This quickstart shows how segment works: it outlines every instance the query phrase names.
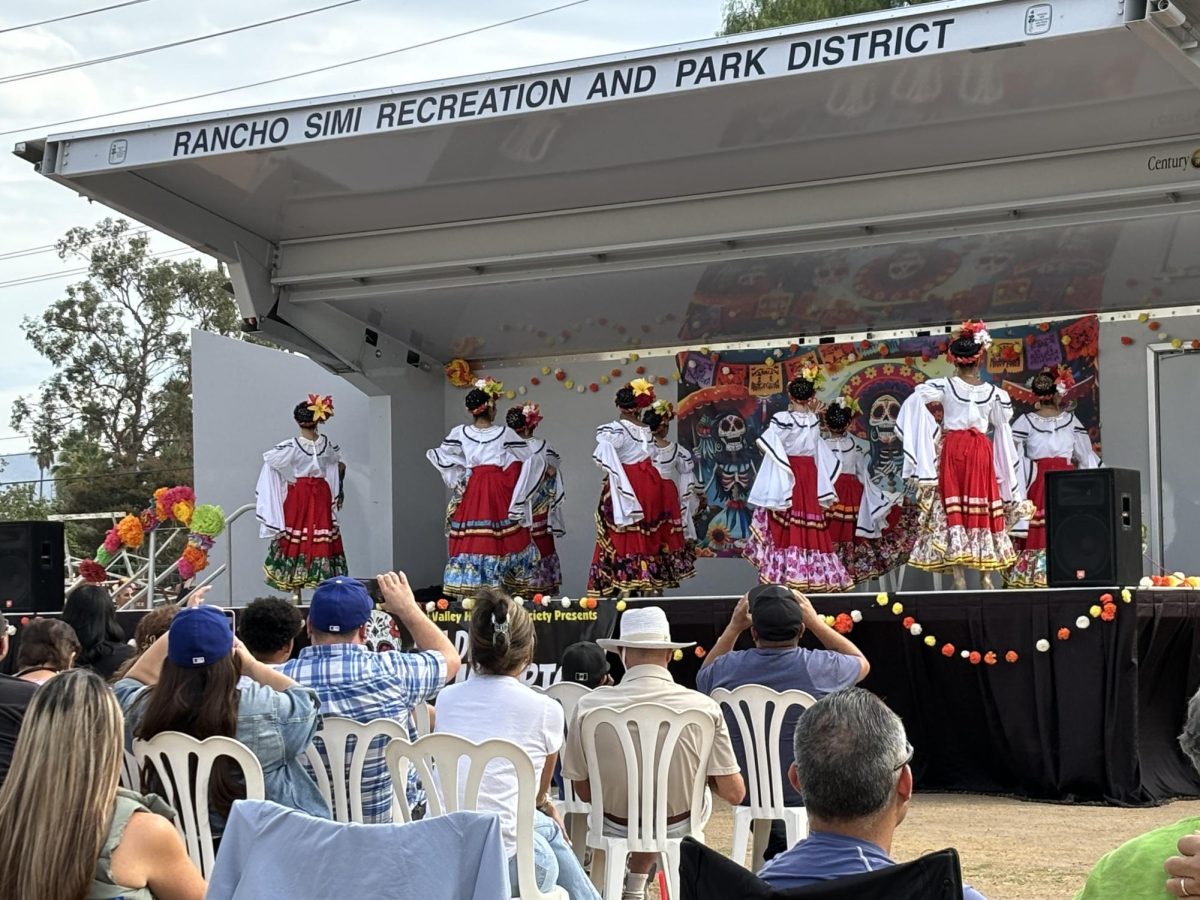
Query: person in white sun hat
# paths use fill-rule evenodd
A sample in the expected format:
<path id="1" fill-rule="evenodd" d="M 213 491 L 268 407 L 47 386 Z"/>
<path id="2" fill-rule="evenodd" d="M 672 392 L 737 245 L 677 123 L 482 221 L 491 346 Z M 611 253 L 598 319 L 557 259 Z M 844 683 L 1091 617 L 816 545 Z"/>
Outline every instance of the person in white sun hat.
<path id="1" fill-rule="evenodd" d="M 745 787 L 720 706 L 708 696 L 676 684 L 667 668 L 676 650 L 694 646 L 694 642 L 673 642 L 666 614 L 661 607 L 644 607 L 626 610 L 621 619 L 619 637 L 597 641 L 606 650 L 619 654 L 626 670 L 620 684 L 597 688 L 579 700 L 567 731 L 567 738 L 561 759 L 563 778 L 571 780 L 582 799 L 591 800 L 591 789 L 578 725 L 585 714 L 601 707 L 620 711 L 638 703 L 658 703 L 678 712 L 698 709 L 712 718 L 716 738 L 708 759 L 701 759 L 695 729 L 684 730 L 670 769 L 668 784 L 668 823 L 679 826 L 671 834 L 686 835 L 689 825 L 691 784 L 700 769 L 706 773 L 711 790 L 731 804 L 737 805 L 745 795 Z M 627 826 L 628 797 L 624 756 L 613 730 L 604 727 L 596 735 L 598 757 L 605 763 L 601 773 L 604 793 L 605 833 L 620 836 Z M 642 900 L 649 872 L 656 861 L 656 854 L 631 853 L 623 900 Z M 708 818 L 710 801 L 706 791 L 704 819 Z"/>

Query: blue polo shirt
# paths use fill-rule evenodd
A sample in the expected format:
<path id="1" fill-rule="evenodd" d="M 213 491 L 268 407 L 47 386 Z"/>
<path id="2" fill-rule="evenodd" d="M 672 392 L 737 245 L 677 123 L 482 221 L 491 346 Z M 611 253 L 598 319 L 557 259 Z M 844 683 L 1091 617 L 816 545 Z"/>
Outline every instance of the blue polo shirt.
<path id="1" fill-rule="evenodd" d="M 744 685 L 757 684 L 777 691 L 798 690 L 806 692 L 818 700 L 829 693 L 855 685 L 862 670 L 858 657 L 826 650 L 797 648 L 757 648 L 727 653 L 701 669 L 696 676 L 696 688 L 707 695 L 720 688 L 732 690 Z M 780 734 L 780 757 L 786 769 L 793 759 L 793 733 L 802 709 L 797 707 L 787 711 Z M 739 729 L 731 711 L 726 708 L 725 715 L 736 756 L 743 772 L 747 771 L 744 748 Z M 803 806 L 802 798 L 784 777 L 785 804 L 789 806 Z"/>
<path id="2" fill-rule="evenodd" d="M 758 874 L 761 879 L 777 890 L 786 890 L 820 882 L 876 870 L 896 864 L 877 844 L 853 837 L 830 832 L 813 832 L 809 837 L 767 862 Z M 965 885 L 963 891 L 964 900 L 985 900 L 982 894 Z"/>

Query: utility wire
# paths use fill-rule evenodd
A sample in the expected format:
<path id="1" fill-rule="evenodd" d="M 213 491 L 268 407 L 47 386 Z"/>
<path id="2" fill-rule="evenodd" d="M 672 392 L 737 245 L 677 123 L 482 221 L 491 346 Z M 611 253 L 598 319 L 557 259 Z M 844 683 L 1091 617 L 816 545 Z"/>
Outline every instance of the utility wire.
<path id="1" fill-rule="evenodd" d="M 57 250 L 57 244 L 51 244 L 17 250 L 0 252 L 0 261 L 30 256 Z M 138 228 L 130 229 L 129 234 L 133 235 L 147 232 L 151 230 L 149 227 L 144 226 Z"/>
<path id="2" fill-rule="evenodd" d="M 120 8 L 141 4 L 150 0 L 127 0 L 123 2 L 71 14 L 63 15 L 21 25 L 0 28 L 0 34 L 31 28 L 58 22 L 87 16 Z"/>
<path id="3" fill-rule="evenodd" d="M 0 282 L 0 289 L 21 286 L 72 277 L 89 272 L 89 266 L 80 268 L 68 269 L 53 273 L 46 273 Z M 150 255 L 155 258 L 160 259 L 199 252 L 189 248 L 181 248 Z"/>
<path id="4" fill-rule="evenodd" d="M 255 82 L 150 104 L 113 111 L 106 113 L 47 123 L 0 132 L 0 137 L 32 132 L 43 132 L 48 129 L 70 124 L 138 112 L 268 85 L 378 59 L 384 57 L 441 43 L 534 18 L 586 3 L 591 0 L 571 0 L 573 1 L 527 14 L 388 51 L 296 73 Z"/>
<path id="5" fill-rule="evenodd" d="M 307 10 L 220 31 L 103 57 L 17 74 L 0 76 L 0 84 L 5 84 L 106 63 L 217 38 L 307 16 L 329 10 L 361 2 L 361 0 L 340 0 L 338 2 Z"/>

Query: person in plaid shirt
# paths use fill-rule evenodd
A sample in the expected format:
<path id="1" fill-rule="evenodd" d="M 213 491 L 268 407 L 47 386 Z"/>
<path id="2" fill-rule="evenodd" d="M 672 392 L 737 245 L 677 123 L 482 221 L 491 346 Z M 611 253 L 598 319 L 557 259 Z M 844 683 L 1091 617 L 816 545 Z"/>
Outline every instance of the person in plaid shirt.
<path id="1" fill-rule="evenodd" d="M 280 666 L 283 673 L 319 694 L 322 715 L 346 717 L 362 723 L 386 717 L 404 724 L 413 740 L 417 737 L 411 714 L 416 705 L 427 700 L 456 675 L 462 663 L 449 638 L 421 611 L 403 572 L 382 574 L 377 578 L 383 599 L 382 609 L 395 617 L 411 634 L 418 652 L 372 652 L 363 644 L 373 604 L 364 585 L 356 579 L 341 576 L 326 580 L 314 592 L 306 625 L 311 645 L 302 649 L 298 658 Z M 392 823 L 392 787 L 383 754 L 385 740 L 377 738 L 364 767 L 362 785 L 364 822 L 370 823 Z M 425 801 L 415 776 L 411 771 L 406 793 L 410 807 L 420 809 Z"/>

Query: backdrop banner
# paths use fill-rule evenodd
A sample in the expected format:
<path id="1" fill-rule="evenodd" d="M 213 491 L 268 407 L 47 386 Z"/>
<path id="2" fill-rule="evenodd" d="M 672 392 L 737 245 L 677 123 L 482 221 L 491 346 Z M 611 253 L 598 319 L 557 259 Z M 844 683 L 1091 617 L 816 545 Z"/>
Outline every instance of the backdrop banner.
<path id="1" fill-rule="evenodd" d="M 902 449 L 894 430 L 899 407 L 919 382 L 954 373 L 944 354 L 950 337 L 944 334 L 924 337 L 804 346 L 792 345 L 771 350 L 708 352 L 701 350 L 679 353 L 679 444 L 693 452 L 708 505 L 697 522 L 699 556 L 740 556 L 748 534 L 751 514 L 747 499 L 762 456 L 755 443 L 774 413 L 786 408 L 786 383 L 807 363 L 821 364 L 829 379 L 817 396 L 826 403 L 843 392 L 855 397 L 863 411 L 852 423 L 851 433 L 869 457 L 871 477 L 883 490 L 901 491 Z M 1095 316 L 992 330 L 993 341 L 981 377 L 1006 389 L 1014 401 L 1015 416 L 1031 410 L 1035 400 L 1028 383 L 1043 368 L 1069 367 L 1077 385 L 1066 396 L 1099 452 L 1098 321 Z"/>

